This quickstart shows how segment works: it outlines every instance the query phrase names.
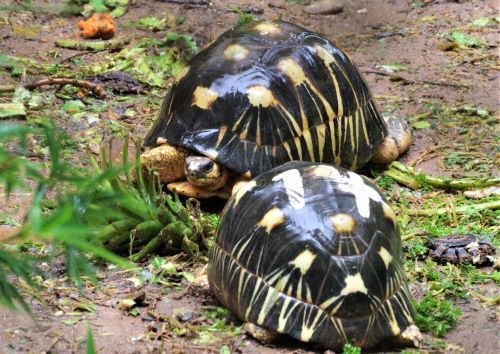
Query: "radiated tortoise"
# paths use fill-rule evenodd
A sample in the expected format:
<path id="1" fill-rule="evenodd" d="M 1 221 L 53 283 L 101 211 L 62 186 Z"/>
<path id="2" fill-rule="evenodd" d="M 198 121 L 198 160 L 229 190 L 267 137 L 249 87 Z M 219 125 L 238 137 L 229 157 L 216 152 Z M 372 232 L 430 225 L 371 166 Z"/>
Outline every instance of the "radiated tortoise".
<path id="1" fill-rule="evenodd" d="M 302 341 L 318 343 L 326 348 L 338 351 L 346 342 L 367 348 L 389 338 L 403 344 L 419 344 L 420 332 L 414 324 L 415 314 L 403 272 L 400 235 L 394 212 L 372 182 L 356 173 L 329 165 L 309 162 L 290 162 L 262 174 L 241 187 L 229 200 L 221 214 L 215 244 L 209 256 L 208 277 L 210 287 L 222 304 L 244 321 L 251 324 L 248 328 L 258 339 L 267 339 L 273 333 L 284 333 Z"/>
<path id="2" fill-rule="evenodd" d="M 143 146 L 148 149 L 142 156 L 142 165 L 158 170 L 162 181 L 169 184 L 168 188 L 193 197 L 228 196 L 236 177 L 243 176 L 250 178 L 291 160 L 320 161 L 356 170 L 371 159 L 376 162 L 387 163 L 397 158 L 410 145 L 410 135 L 405 122 L 401 120 L 391 121 L 389 125 L 383 119 L 363 78 L 349 57 L 325 37 L 293 24 L 277 21 L 242 25 L 225 32 L 206 48 L 193 57 L 174 83 L 164 101 L 159 118 L 146 137 Z"/>

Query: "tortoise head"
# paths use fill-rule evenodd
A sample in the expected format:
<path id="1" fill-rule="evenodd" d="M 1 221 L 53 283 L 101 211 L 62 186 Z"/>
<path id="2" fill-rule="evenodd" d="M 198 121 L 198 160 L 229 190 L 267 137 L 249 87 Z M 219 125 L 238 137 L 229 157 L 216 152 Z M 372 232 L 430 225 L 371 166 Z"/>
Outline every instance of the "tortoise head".
<path id="1" fill-rule="evenodd" d="M 212 191 L 222 188 L 226 184 L 229 172 L 218 163 L 205 156 L 188 156 L 185 161 L 184 169 L 187 180 L 194 185 L 205 188 Z"/>

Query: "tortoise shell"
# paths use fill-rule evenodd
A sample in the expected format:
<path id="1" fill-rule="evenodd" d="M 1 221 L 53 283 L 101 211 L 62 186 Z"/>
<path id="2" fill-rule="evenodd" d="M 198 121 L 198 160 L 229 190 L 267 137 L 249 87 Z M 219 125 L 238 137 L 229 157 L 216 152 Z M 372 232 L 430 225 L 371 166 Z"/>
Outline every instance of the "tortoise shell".
<path id="1" fill-rule="evenodd" d="M 241 319 L 280 333 L 284 333 L 303 341 L 318 343 L 333 350 L 341 349 L 346 342 L 367 348 L 386 338 L 397 336 L 413 324 L 415 315 L 403 272 L 400 235 L 393 210 L 373 183 L 358 174 L 328 165 L 309 162 L 290 162 L 262 174 L 239 189 L 226 205 L 220 218 L 215 245 L 209 254 L 208 279 L 211 288 L 221 302 Z"/>
<path id="2" fill-rule="evenodd" d="M 478 236 L 470 234 L 463 235 L 453 234 L 446 237 L 431 239 L 430 246 L 430 250 L 429 254 L 432 259 L 440 263 L 465 264 L 485 265 L 491 262 L 490 256 L 496 252 L 493 246 L 488 240 L 479 238 Z"/>
<path id="3" fill-rule="evenodd" d="M 293 160 L 322 161 L 354 169 L 366 163 L 376 148 L 387 134 L 387 128 L 360 73 L 347 55 L 326 38 L 290 23 L 274 21 L 249 24 L 237 27 L 224 33 L 205 49 L 193 57 L 172 87 L 164 101 L 159 119 L 145 138 L 144 146 L 156 146 L 158 138 L 172 145 L 181 146 L 213 159 L 237 173 L 252 177 L 280 164 Z"/>

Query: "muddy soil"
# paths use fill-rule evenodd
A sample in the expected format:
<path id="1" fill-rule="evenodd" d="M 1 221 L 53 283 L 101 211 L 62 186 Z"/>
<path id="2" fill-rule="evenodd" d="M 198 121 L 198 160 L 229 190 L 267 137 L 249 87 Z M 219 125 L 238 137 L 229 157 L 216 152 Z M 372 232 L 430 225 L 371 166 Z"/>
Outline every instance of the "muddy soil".
<path id="1" fill-rule="evenodd" d="M 363 73 L 382 111 L 396 116 L 411 117 L 428 112 L 432 120 L 432 106 L 458 107 L 465 105 L 481 107 L 496 115 L 499 111 L 498 90 L 498 27 L 473 30 L 466 25 L 476 18 L 498 16 L 498 1 L 389 1 L 357 0 L 346 2 L 343 13 L 332 15 L 307 15 L 299 1 L 211 1 L 211 6 L 182 4 L 169 2 L 137 0 L 118 21 L 119 35 L 136 41 L 146 34 L 128 25 L 140 17 L 167 14 L 186 17 L 180 30 L 193 36 L 201 47 L 235 24 L 238 17 L 229 9 L 233 7 L 252 9 L 255 17 L 262 19 L 283 19 L 322 33 L 348 52 Z M 203 323 L 214 324 L 214 319 L 207 318 L 206 311 L 218 307 L 202 278 L 195 284 L 177 280 L 175 286 L 166 288 L 152 283 L 143 288 L 134 286 L 130 274 L 103 267 L 101 271 L 102 288 L 96 289 L 89 285 L 83 293 L 67 289 L 61 279 L 51 284 L 42 298 L 32 297 L 31 303 L 35 320 L 21 313 L 14 314 L 0 308 L 0 353 L 78 353 L 84 350 L 87 327 L 92 326 L 98 353 L 219 353 L 224 345 L 233 352 L 248 353 L 298 353 L 321 352 L 320 349 L 284 339 L 276 344 L 263 346 L 239 333 L 237 329 L 228 334 L 214 333 L 215 339 L 204 342 L 190 332 L 190 327 Z M 78 38 L 77 24 L 82 17 L 22 12 L 12 12 L 9 22 L 24 26 L 39 24 L 40 32 L 33 36 L 21 35 L 8 24 L 2 24 L 0 36 L 0 53 L 36 59 L 45 63 L 57 62 L 74 55 L 73 51 L 62 49 L 54 50 L 54 41 L 61 38 Z M 498 308 L 484 307 L 476 301 L 457 303 L 463 312 L 459 325 L 443 339 L 454 345 L 433 352 L 499 353 L 499 325 Z M 417 130 L 409 153 L 402 158 L 404 162 L 428 173 L 451 174 L 443 167 L 443 159 L 451 151 L 468 149 L 463 137 L 453 127 L 436 125 Z M 0 215 L 11 215 L 11 220 L 0 222 L 0 241 L 8 237 L 22 221 L 29 201 L 29 195 L 19 193 L 12 194 L 0 208 Z M 466 51 L 441 51 L 445 34 L 455 30 L 461 30 L 481 38 L 486 44 L 481 50 L 472 48 Z M 134 317 L 119 307 L 119 301 L 143 290 L 147 294 Z M 158 111 L 148 111 L 134 120 L 136 136 L 145 133 Z M 477 154 L 491 154 L 492 145 L 487 144 L 472 151 Z M 85 60 L 99 62 L 105 53 L 85 54 Z M 383 66 L 396 63 L 405 66 L 402 71 L 393 72 Z M 18 78 L 0 77 L 4 83 L 18 83 Z M 82 311 L 81 303 L 95 305 L 90 312 Z M 56 1 L 36 1 L 40 5 L 53 5 Z M 172 334 L 173 328 L 183 328 L 187 332 Z M 75 133 L 68 124 L 66 129 L 70 135 Z M 481 138 L 482 131 L 470 133 Z M 48 271 L 59 274 L 53 265 Z M 235 326 L 242 325 L 234 318 Z M 195 267 L 192 272 L 203 272 Z M 492 285 L 491 292 L 499 290 Z M 384 348 L 373 351 L 385 352 Z"/>

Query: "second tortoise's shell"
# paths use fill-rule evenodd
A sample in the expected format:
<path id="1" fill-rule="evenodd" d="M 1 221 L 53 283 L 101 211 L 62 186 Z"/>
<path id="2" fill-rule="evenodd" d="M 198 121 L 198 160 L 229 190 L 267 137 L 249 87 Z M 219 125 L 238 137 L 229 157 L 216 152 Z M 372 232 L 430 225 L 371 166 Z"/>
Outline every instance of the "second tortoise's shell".
<path id="1" fill-rule="evenodd" d="M 395 214 L 372 182 L 355 173 L 328 165 L 308 162 L 290 162 L 262 174 L 239 189 L 226 205 L 219 221 L 215 246 L 211 250 L 208 269 L 208 277 L 211 288 L 221 302 L 241 319 L 280 333 L 284 333 L 303 341 L 319 343 L 330 349 L 337 350 L 349 342 L 367 348 L 385 339 L 397 336 L 411 326 L 415 316 L 402 269 L 401 242 Z"/>
<path id="2" fill-rule="evenodd" d="M 275 21 L 239 26 L 222 34 L 216 41 L 193 57 L 165 98 L 159 119 L 146 137 L 144 146 L 155 146 L 159 138 L 173 145 L 179 145 L 214 159 L 234 171 L 252 177 L 290 160 L 322 161 L 354 169 L 366 163 L 388 132 L 385 123 L 378 111 L 369 90 L 359 72 L 348 56 L 326 38 L 290 23 Z"/>

